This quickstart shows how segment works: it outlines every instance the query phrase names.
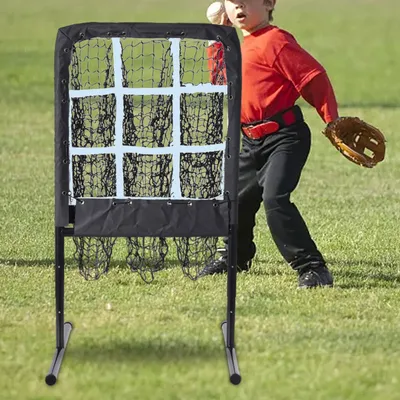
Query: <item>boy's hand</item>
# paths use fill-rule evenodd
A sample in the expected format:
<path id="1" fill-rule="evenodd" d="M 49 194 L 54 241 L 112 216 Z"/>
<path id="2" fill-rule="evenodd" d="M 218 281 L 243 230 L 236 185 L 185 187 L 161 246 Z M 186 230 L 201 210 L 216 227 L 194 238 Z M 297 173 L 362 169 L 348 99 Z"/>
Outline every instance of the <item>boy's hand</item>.
<path id="1" fill-rule="evenodd" d="M 232 26 L 232 24 L 227 15 L 225 9 L 224 4 L 221 2 L 214 2 L 208 7 L 207 12 L 206 14 L 208 19 L 212 24 L 221 25 Z"/>

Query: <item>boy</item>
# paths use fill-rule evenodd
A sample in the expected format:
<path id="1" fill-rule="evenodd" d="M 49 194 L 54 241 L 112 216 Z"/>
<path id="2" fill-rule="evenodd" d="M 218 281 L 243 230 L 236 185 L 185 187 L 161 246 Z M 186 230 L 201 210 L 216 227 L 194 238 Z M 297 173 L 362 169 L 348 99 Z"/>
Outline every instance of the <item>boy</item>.
<path id="1" fill-rule="evenodd" d="M 256 251 L 253 233 L 256 215 L 262 201 L 265 208 L 268 225 L 273 239 L 282 256 L 298 274 L 298 284 L 300 288 L 308 288 L 333 285 L 333 279 L 296 206 L 290 202 L 290 196 L 298 184 L 302 170 L 309 154 L 311 142 L 309 129 L 303 118 L 301 110 L 295 103 L 301 96 L 315 108 L 326 124 L 338 118 L 337 105 L 333 89 L 324 68 L 298 44 L 291 34 L 270 24 L 276 0 L 225 0 L 226 18 L 220 23 L 241 28 L 244 37 L 242 45 L 242 98 L 241 117 L 243 140 L 239 163 L 238 201 L 239 205 L 238 236 L 238 271 L 248 271 Z M 203 276 L 227 272 L 227 261 L 224 256 L 205 267 L 198 276 Z M 214 62 L 218 63 L 218 48 L 221 44 L 215 43 L 208 48 Z"/>

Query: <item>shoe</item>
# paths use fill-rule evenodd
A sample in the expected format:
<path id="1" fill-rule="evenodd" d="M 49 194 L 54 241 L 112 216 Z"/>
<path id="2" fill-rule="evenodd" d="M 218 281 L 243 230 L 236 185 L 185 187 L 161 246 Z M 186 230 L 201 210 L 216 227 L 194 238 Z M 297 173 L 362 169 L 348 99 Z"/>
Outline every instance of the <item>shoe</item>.
<path id="1" fill-rule="evenodd" d="M 218 274 L 227 273 L 228 269 L 227 261 L 225 257 L 221 257 L 217 260 L 215 260 L 206 265 L 203 270 L 199 272 L 198 277 L 202 277 L 208 275 L 213 275 Z M 247 271 L 251 268 L 251 260 L 246 263 L 240 266 L 237 266 L 237 270 L 238 272 Z"/>
<path id="2" fill-rule="evenodd" d="M 299 271 L 298 283 L 298 287 L 302 289 L 306 288 L 312 288 L 325 286 L 329 287 L 333 287 L 333 278 L 330 272 L 324 264 L 320 264 L 316 266 L 310 266 L 306 267 Z"/>

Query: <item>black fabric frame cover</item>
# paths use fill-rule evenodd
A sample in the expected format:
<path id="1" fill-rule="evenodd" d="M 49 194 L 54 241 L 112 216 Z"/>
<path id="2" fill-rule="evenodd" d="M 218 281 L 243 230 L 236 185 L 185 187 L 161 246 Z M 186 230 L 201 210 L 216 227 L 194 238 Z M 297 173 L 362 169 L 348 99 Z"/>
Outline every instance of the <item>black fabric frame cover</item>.
<path id="1" fill-rule="evenodd" d="M 206 24 L 165 24 L 143 23 L 87 23 L 72 25 L 59 29 L 56 42 L 55 58 L 55 227 L 65 227 L 72 223 L 74 227 L 74 236 L 108 236 L 112 237 L 145 236 L 165 237 L 178 236 L 226 236 L 237 221 L 237 187 L 238 159 L 240 144 L 241 61 L 240 44 L 235 28 Z M 194 200 L 188 201 L 168 199 L 163 200 L 123 199 L 86 199 L 83 203 L 78 201 L 72 213 L 69 204 L 69 134 L 68 130 L 69 112 L 69 67 L 71 60 L 71 50 L 74 44 L 95 37 L 107 38 L 118 37 L 143 38 L 184 38 L 221 41 L 225 49 L 228 89 L 228 113 L 229 123 L 225 156 L 225 191 L 223 200 Z M 70 215 L 75 215 L 74 221 L 70 220 Z"/>

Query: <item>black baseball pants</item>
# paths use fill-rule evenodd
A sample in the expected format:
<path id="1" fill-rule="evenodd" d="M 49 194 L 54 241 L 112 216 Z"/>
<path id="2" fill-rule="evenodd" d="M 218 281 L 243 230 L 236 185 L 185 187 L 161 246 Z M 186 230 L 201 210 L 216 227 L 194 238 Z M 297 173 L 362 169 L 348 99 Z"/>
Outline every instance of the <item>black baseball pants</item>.
<path id="1" fill-rule="evenodd" d="M 238 263 L 239 267 L 254 257 L 256 251 L 253 232 L 256 214 L 263 202 L 265 209 L 269 230 L 276 245 L 283 257 L 294 269 L 298 270 L 312 263 L 325 263 L 322 255 L 318 250 L 298 209 L 289 199 L 298 184 L 302 170 L 309 155 L 311 143 L 311 135 L 308 125 L 303 121 L 282 129 L 261 139 L 253 140 L 244 135 L 239 161 L 238 204 L 239 211 L 238 222 Z"/>

